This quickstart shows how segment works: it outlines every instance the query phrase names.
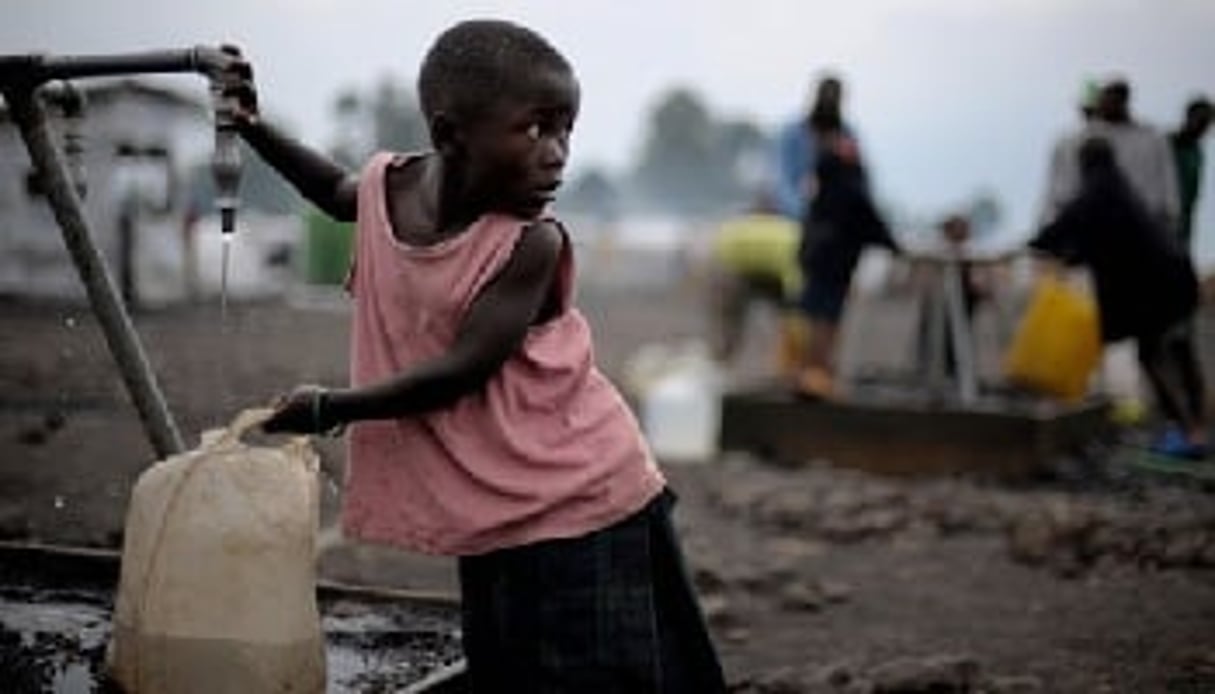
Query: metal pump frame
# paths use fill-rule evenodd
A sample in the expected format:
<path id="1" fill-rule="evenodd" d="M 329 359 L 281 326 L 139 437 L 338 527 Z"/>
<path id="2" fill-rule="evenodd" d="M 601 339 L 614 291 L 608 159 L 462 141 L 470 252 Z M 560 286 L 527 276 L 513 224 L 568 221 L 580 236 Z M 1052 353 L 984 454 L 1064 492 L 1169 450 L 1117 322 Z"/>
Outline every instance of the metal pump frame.
<path id="1" fill-rule="evenodd" d="M 184 451 L 182 438 L 107 264 L 93 240 L 93 234 L 63 155 L 52 136 L 49 117 L 40 97 L 41 88 L 50 81 L 109 76 L 156 73 L 196 73 L 207 77 L 214 85 L 232 58 L 218 49 L 200 46 L 188 49 L 105 55 L 0 55 L 0 88 L 22 137 L 73 262 L 85 286 L 88 298 L 154 451 L 161 458 Z"/>

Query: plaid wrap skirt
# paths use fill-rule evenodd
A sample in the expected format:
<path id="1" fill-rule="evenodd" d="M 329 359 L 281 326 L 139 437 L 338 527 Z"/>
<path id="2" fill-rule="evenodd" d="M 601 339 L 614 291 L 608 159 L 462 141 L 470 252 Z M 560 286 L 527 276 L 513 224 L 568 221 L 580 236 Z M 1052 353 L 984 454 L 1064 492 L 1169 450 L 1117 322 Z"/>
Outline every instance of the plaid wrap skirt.
<path id="1" fill-rule="evenodd" d="M 610 527 L 576 538 L 552 540 L 459 559 L 462 599 L 463 639 L 473 693 L 526 694 L 647 694 L 712 694 L 725 691 L 724 678 L 680 551 L 670 517 L 675 495 L 666 490 L 636 514 Z"/>

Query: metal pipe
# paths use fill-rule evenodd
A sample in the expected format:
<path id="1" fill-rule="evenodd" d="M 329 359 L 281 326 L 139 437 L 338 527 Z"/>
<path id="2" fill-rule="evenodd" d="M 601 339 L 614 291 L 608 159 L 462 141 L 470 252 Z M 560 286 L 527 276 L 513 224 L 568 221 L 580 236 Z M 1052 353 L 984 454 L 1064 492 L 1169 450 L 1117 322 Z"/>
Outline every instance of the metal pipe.
<path id="1" fill-rule="evenodd" d="M 20 131 L 64 237 L 65 243 L 83 282 L 110 349 L 155 452 L 161 458 L 184 450 L 181 437 L 104 260 L 94 243 L 82 206 L 61 155 L 52 138 L 46 113 L 35 92 L 27 89 L 10 88 L 3 91 L 12 116 Z"/>
<path id="2" fill-rule="evenodd" d="M 89 77 L 111 76 L 141 73 L 171 73 L 194 72 L 214 77 L 231 58 L 217 49 L 206 46 L 197 46 L 189 49 L 157 50 L 125 54 L 60 56 L 56 55 L 25 54 L 0 56 L 0 87 L 6 91 L 17 89 L 31 91 L 47 81 Z"/>
<path id="3" fill-rule="evenodd" d="M 948 366 L 948 314 L 943 292 L 943 285 L 939 276 L 926 290 L 927 295 L 926 306 L 929 311 L 929 347 L 931 358 L 929 364 L 929 379 L 930 389 L 934 398 L 944 398 L 949 379 Z"/>
<path id="4" fill-rule="evenodd" d="M 160 50 L 126 54 L 102 55 L 45 56 L 41 59 L 40 72 L 47 79 L 66 79 L 138 73 L 169 73 L 194 71 L 196 63 L 194 50 Z"/>
<path id="5" fill-rule="evenodd" d="M 963 269 L 961 259 L 955 259 L 945 264 L 943 281 L 944 295 L 947 320 L 960 401 L 964 405 L 973 405 L 978 396 L 978 389 L 976 367 L 972 347 L 972 331 L 965 305 Z"/>

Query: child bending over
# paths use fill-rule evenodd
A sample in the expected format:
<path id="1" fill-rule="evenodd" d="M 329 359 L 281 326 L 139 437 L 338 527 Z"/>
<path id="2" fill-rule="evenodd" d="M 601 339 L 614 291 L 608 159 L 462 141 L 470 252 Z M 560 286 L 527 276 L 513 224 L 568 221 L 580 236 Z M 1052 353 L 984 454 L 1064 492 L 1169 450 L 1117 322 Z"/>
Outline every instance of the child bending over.
<path id="1" fill-rule="evenodd" d="M 283 398 L 264 428 L 271 432 L 325 432 L 348 423 L 348 461 L 341 519 L 345 533 L 358 539 L 458 557 L 464 627 L 462 636 L 475 692 L 724 692 L 722 673 L 684 566 L 669 516 L 673 500 L 626 404 L 594 364 L 590 330 L 573 304 L 574 268 L 568 232 L 547 210 L 561 182 L 579 102 L 579 87 L 568 61 L 539 34 L 503 21 L 468 21 L 449 28 L 435 41 L 422 63 L 417 88 L 434 151 L 375 154 L 361 171 L 353 174 L 259 120 L 251 68 L 233 51 L 231 95 L 240 100 L 240 130 L 251 146 L 317 206 L 339 220 L 357 220 L 355 254 L 347 286 L 353 298 L 351 385 L 347 388 L 301 387 Z"/>

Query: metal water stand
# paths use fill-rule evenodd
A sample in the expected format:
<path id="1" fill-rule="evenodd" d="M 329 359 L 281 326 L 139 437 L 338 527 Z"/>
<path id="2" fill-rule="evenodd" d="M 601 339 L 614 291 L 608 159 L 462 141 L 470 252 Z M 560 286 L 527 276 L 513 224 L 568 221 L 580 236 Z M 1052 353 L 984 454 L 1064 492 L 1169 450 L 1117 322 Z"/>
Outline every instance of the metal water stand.
<path id="1" fill-rule="evenodd" d="M 1014 259 L 1018 251 L 984 252 L 957 244 L 906 250 L 909 261 L 929 271 L 919 302 L 923 310 L 911 372 L 866 379 L 844 398 L 813 402 L 798 399 L 778 384 L 760 383 L 735 389 L 723 396 L 720 445 L 723 450 L 742 450 L 787 463 L 822 460 L 879 473 L 899 475 L 947 475 L 963 473 L 1004 480 L 1030 480 L 1063 457 L 1077 455 L 1107 431 L 1107 401 L 1098 395 L 1073 404 L 1018 394 L 980 382 L 975 338 L 966 305 L 964 284 L 967 267 L 1000 264 Z"/>
<path id="2" fill-rule="evenodd" d="M 1014 254 L 978 255 L 968 251 L 962 243 L 951 243 L 938 250 L 922 250 L 908 253 L 911 262 L 931 268 L 934 278 L 923 297 L 923 309 L 927 334 L 916 359 L 918 369 L 927 379 L 925 386 L 938 397 L 947 397 L 952 389 L 957 402 L 965 407 L 973 406 L 979 398 L 979 383 L 971 318 L 966 306 L 965 289 L 967 265 L 996 264 L 1010 261 Z M 953 362 L 951 375 L 950 354 Z"/>
<path id="3" fill-rule="evenodd" d="M 78 131 L 70 125 L 80 117 L 81 104 L 73 99 L 73 89 L 66 90 L 65 114 L 70 122 L 65 142 L 66 158 L 55 143 L 43 99 L 48 81 L 153 73 L 198 73 L 209 79 L 216 115 L 216 145 L 212 164 L 224 234 L 234 231 L 241 165 L 232 105 L 224 96 L 225 80 L 231 78 L 227 70 L 235 57 L 215 48 L 200 46 L 187 49 L 104 55 L 0 55 L 0 88 L 17 125 L 87 294 L 155 453 L 161 458 L 184 450 L 182 439 L 110 271 L 95 243 L 80 200 L 84 191 Z"/>

